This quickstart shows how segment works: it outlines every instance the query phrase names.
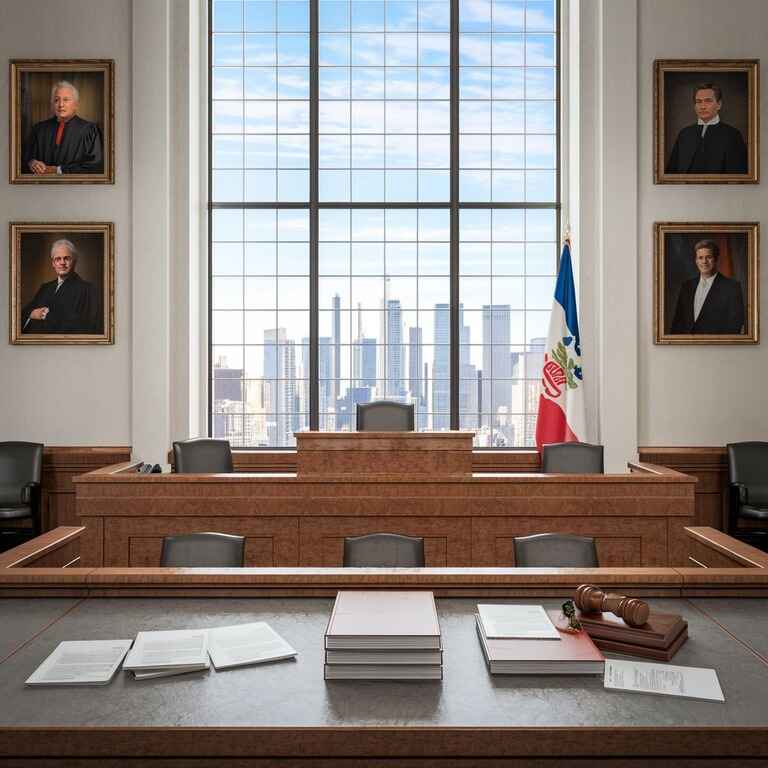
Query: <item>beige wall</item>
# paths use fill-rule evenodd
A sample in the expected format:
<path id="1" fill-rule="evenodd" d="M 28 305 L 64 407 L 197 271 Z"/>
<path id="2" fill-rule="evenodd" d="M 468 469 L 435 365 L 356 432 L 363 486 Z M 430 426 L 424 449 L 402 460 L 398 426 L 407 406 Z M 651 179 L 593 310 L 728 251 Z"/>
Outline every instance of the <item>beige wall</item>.
<path id="1" fill-rule="evenodd" d="M 0 93 L 4 100 L 0 131 L 0 240 L 3 257 L 0 263 L 0 439 L 26 439 L 52 444 L 129 444 L 131 439 L 131 271 L 131 189 L 131 0 L 3 0 L 0 4 Z M 7 101 L 10 58 L 111 58 L 115 60 L 116 90 L 116 183 L 112 185 L 9 185 L 8 180 L 8 136 Z M 116 344 L 112 346 L 12 346 L 8 342 L 9 255 L 6 248 L 8 223 L 12 221 L 113 221 L 115 225 Z"/>
<path id="2" fill-rule="evenodd" d="M 653 221 L 758 221 L 768 235 L 768 164 L 765 159 L 768 148 L 768 96 L 763 85 L 761 116 L 762 182 L 758 185 L 654 185 L 652 175 L 653 147 L 652 133 L 653 61 L 658 58 L 756 58 L 768 63 L 768 3 L 763 0 L 640 0 L 638 7 L 638 85 L 637 94 L 639 123 L 638 182 L 638 331 L 638 393 L 639 443 L 647 445 L 720 445 L 734 440 L 765 439 L 768 434 L 768 415 L 765 380 L 768 373 L 768 355 L 766 350 L 768 265 L 764 248 L 760 282 L 763 343 L 749 346 L 654 346 L 652 328 L 653 278 Z M 627 98 L 631 98 L 632 87 L 627 85 Z"/>

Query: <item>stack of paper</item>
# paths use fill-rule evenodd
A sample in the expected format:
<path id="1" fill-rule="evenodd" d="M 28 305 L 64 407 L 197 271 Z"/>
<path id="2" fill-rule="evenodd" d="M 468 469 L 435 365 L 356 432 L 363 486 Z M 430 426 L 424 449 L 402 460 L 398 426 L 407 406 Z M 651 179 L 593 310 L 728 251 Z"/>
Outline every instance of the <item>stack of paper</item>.
<path id="1" fill-rule="evenodd" d="M 571 633 L 559 631 L 554 623 L 559 615 L 558 611 L 545 611 L 542 606 L 518 605 L 478 605 L 478 613 L 475 617 L 477 630 L 486 662 L 492 674 L 603 674 L 605 658 L 585 632 Z"/>
<path id="2" fill-rule="evenodd" d="M 136 679 L 147 679 L 209 669 L 207 629 L 195 630 L 172 630 L 139 632 L 135 642 L 123 665 L 123 669 L 133 671 Z"/>
<path id="3" fill-rule="evenodd" d="M 379 680 L 442 679 L 442 649 L 439 623 L 433 594 L 429 592 L 380 592 L 349 591 L 338 593 L 325 638 L 326 655 L 325 679 L 375 679 Z"/>
<path id="4" fill-rule="evenodd" d="M 109 683 L 133 642 L 129 639 L 98 641 L 62 641 L 26 681 L 26 685 L 103 685 Z"/>
<path id="5" fill-rule="evenodd" d="M 281 660 L 295 657 L 298 653 L 265 622 L 258 622 L 210 629 L 208 638 L 209 644 L 208 651 L 214 666 L 217 670 L 259 663 Z"/>

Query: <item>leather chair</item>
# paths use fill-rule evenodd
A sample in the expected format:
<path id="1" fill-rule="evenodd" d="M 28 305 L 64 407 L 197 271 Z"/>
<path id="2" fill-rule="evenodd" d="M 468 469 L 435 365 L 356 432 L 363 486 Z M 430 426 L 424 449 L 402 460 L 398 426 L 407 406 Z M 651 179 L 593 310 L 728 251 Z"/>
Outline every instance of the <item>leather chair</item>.
<path id="1" fill-rule="evenodd" d="M 357 431 L 414 431 L 414 404 L 404 404 L 392 401 L 379 400 L 364 404 L 357 404 L 356 420 L 357 426 Z"/>
<path id="2" fill-rule="evenodd" d="M 604 473 L 603 446 L 576 442 L 550 443 L 542 446 L 542 473 L 595 474 L 600 474 Z"/>
<path id="3" fill-rule="evenodd" d="M 750 441 L 748 442 L 732 443 L 727 445 L 729 468 L 730 493 L 729 520 L 729 534 L 764 549 L 768 541 L 768 442 Z M 739 527 L 739 521 L 747 522 L 750 527 Z"/>
<path id="4" fill-rule="evenodd" d="M 9 539 L 10 546 L 15 546 L 22 537 L 36 537 L 41 531 L 41 512 L 40 508 L 43 444 L 17 441 L 0 442 L 0 534 Z M 27 518 L 31 519 L 31 527 L 21 528 L 8 525 L 10 521 L 18 521 Z"/>
<path id="5" fill-rule="evenodd" d="M 515 563 L 516 567 L 561 567 L 594 568 L 599 566 L 594 538 L 583 537 L 567 534 L 547 533 L 514 538 Z"/>
<path id="6" fill-rule="evenodd" d="M 167 536 L 163 540 L 161 567 L 242 567 L 244 563 L 244 552 L 245 538 L 241 536 L 209 532 Z"/>
<path id="7" fill-rule="evenodd" d="M 174 462 L 175 473 L 230 473 L 234 472 L 231 448 L 229 441 L 220 439 L 199 438 L 173 442 Z"/>
<path id="8" fill-rule="evenodd" d="M 357 537 L 347 537 L 344 541 L 344 555 L 343 566 L 348 567 L 425 567 L 424 538 L 385 533 L 376 533 Z"/>

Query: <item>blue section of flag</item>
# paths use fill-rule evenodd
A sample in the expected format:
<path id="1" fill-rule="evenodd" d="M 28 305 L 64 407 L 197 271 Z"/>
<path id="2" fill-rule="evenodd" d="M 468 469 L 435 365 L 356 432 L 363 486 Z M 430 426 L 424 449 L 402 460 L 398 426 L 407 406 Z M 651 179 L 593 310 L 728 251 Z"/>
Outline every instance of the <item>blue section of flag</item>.
<path id="1" fill-rule="evenodd" d="M 568 329 L 574 338 L 574 346 L 576 354 L 580 356 L 580 337 L 578 324 L 575 285 L 569 244 L 567 242 L 563 248 L 554 295 L 554 299 L 563 307 L 566 322 Z"/>

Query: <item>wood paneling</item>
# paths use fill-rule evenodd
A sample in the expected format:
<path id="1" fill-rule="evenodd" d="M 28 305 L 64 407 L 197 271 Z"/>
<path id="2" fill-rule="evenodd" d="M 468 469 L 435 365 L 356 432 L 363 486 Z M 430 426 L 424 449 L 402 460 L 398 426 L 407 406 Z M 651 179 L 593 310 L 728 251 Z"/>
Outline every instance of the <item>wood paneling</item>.
<path id="1" fill-rule="evenodd" d="M 659 464 L 695 477 L 698 481 L 695 490 L 695 514 L 696 526 L 705 526 L 727 531 L 728 495 L 728 467 L 727 452 L 724 447 L 639 447 L 638 451 L 640 462 Z"/>
<path id="2" fill-rule="evenodd" d="M 174 533 L 213 530 L 272 540 L 272 560 L 256 560 L 250 565 L 317 566 L 340 564 L 342 537 L 374 531 L 402 532 L 427 539 L 427 566 L 507 566 L 511 536 L 551 531 L 597 534 L 605 566 L 639 565 L 686 565 L 688 553 L 683 527 L 693 522 L 693 479 L 665 468 L 637 466 L 631 475 L 599 475 L 480 474 L 460 479 L 407 480 L 394 476 L 302 480 L 293 475 L 235 473 L 231 475 L 137 475 L 120 466 L 83 475 L 77 481 L 78 516 L 88 528 L 82 542 L 82 563 L 86 566 L 149 565 L 159 552 L 157 539 Z M 264 549 L 255 548 L 253 557 L 266 558 Z"/>
<path id="3" fill-rule="evenodd" d="M 99 468 L 129 460 L 131 451 L 130 447 L 76 447 L 48 446 L 44 448 L 42 474 L 42 530 L 47 531 L 60 526 L 78 526 L 76 513 L 75 490 L 71 478 Z"/>
<path id="4" fill-rule="evenodd" d="M 84 529 L 80 527 L 60 527 L 52 531 L 43 534 L 12 549 L 0 554 L 0 569 L 7 568 L 25 568 L 29 567 L 42 568 L 50 568 L 74 566 L 79 563 L 80 538 Z"/>

